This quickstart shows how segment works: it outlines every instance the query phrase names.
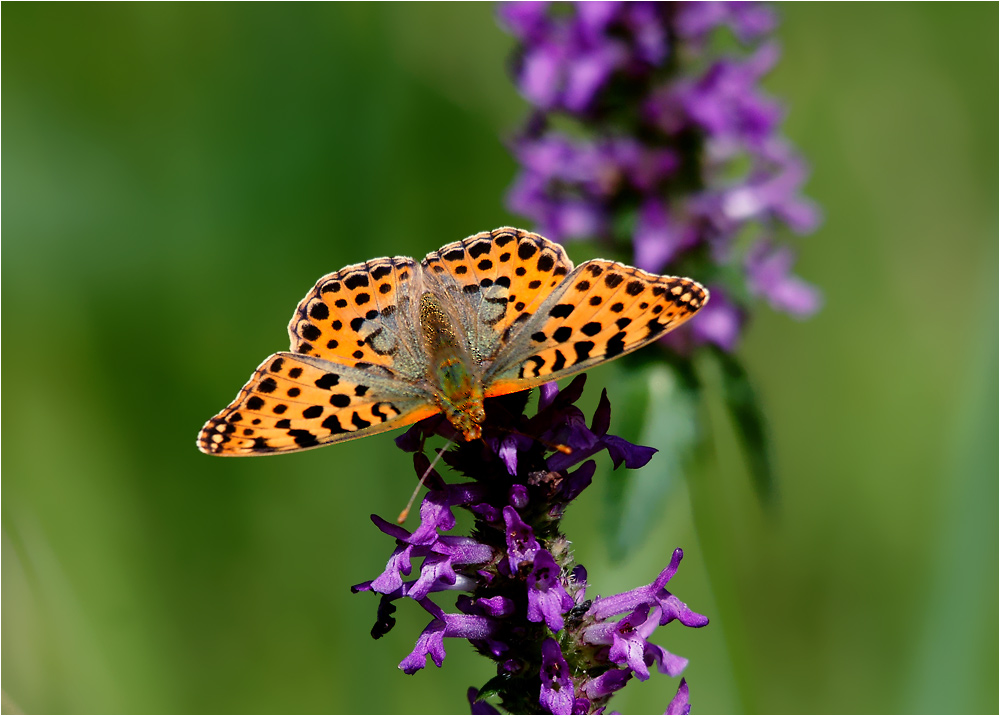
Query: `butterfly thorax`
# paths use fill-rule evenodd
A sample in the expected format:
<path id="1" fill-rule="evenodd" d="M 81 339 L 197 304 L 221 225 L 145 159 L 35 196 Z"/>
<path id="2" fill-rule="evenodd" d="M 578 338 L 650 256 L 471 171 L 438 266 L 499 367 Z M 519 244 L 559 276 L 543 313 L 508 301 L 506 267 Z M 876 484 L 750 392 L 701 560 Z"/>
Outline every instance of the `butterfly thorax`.
<path id="1" fill-rule="evenodd" d="M 455 327 L 455 323 L 445 310 L 438 298 L 428 292 L 421 295 L 419 316 L 421 330 L 429 359 L 428 380 L 436 387 L 435 400 L 453 426 L 462 433 L 466 440 L 474 440 L 481 436 L 481 424 L 485 417 L 482 382 L 470 372 L 472 362 L 466 344 Z"/>

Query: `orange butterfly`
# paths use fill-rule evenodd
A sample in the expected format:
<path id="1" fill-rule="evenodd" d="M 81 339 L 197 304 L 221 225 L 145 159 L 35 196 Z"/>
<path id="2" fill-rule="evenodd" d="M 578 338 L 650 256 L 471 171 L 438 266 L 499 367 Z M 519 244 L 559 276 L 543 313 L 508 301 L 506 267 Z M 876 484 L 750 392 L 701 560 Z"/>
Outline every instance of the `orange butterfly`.
<path id="1" fill-rule="evenodd" d="M 205 424 L 198 437 L 199 450 L 214 455 L 258 455 L 302 450 L 383 432 L 442 412 L 467 441 L 480 437 L 485 398 L 526 390 L 582 371 L 642 347 L 691 318 L 708 301 L 708 292 L 693 279 L 659 276 L 615 262 L 594 258 L 575 268 L 560 245 L 527 231 L 506 227 L 452 243 L 416 262 L 408 256 L 376 259 L 324 276 L 300 303 L 290 323 L 291 348 L 266 359 L 230 405 Z"/>

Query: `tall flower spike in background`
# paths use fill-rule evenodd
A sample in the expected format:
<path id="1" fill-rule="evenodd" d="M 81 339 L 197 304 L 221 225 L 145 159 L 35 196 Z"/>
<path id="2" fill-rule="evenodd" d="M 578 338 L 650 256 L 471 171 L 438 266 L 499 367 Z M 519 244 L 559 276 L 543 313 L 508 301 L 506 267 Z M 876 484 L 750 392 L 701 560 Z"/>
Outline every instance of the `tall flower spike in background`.
<path id="1" fill-rule="evenodd" d="M 799 193 L 808 173 L 804 163 L 779 132 L 784 108 L 760 90 L 759 81 L 779 59 L 778 47 L 767 37 L 777 24 L 771 7 L 755 3 L 611 2 L 557 4 L 526 2 L 501 4 L 500 21 L 520 42 L 514 61 L 515 80 L 523 96 L 534 106 L 529 118 L 511 146 L 522 168 L 508 195 L 509 208 L 534 220 L 540 233 L 556 240 L 601 239 L 617 252 L 631 251 L 635 265 L 652 272 L 674 271 L 707 279 L 713 292 L 713 305 L 674 338 L 713 343 L 730 352 L 735 347 L 753 295 L 763 297 L 776 309 L 807 317 L 819 307 L 817 291 L 791 275 L 792 252 L 774 245 L 776 230 L 783 226 L 800 235 L 812 232 L 820 221 L 816 208 Z M 723 55 L 715 49 L 719 28 L 728 28 L 741 46 L 739 54 Z"/>
<path id="2" fill-rule="evenodd" d="M 540 388 L 538 413 L 529 418 L 524 413 L 529 393 L 522 392 L 488 401 L 482 441 L 461 442 L 441 456 L 445 464 L 473 481 L 446 485 L 423 452 L 425 440 L 433 434 L 456 438 L 455 429 L 438 415 L 416 424 L 396 441 L 401 449 L 413 453 L 417 477 L 428 475 L 429 490 L 420 507 L 420 525 L 412 532 L 372 515 L 377 528 L 396 540 L 396 547 L 381 576 L 353 587 L 354 592 L 370 591 L 381 595 L 372 637 L 379 638 L 394 627 L 395 600 L 413 598 L 432 618 L 398 667 L 410 675 L 426 667 L 428 657 L 440 668 L 446 655 L 445 638 L 462 638 L 497 664 L 497 676 L 468 694 L 473 713 L 498 713 L 486 698 L 512 713 L 590 714 L 603 712 L 611 696 L 633 678 L 648 680 L 652 669 L 672 677 L 680 676 L 688 661 L 649 641 L 656 628 L 675 620 L 688 627 L 704 627 L 709 619 L 692 611 L 665 587 L 679 567 L 683 552 L 676 548 L 667 566 L 650 584 L 611 596 L 588 598 L 587 571 L 575 561 L 559 523 L 567 507 L 591 482 L 597 464 L 589 457 L 606 450 L 616 467 L 639 468 L 647 464 L 656 451 L 608 434 L 611 407 L 605 391 L 589 426 L 576 403 L 582 393 L 586 376 L 578 376 L 561 393 L 553 382 Z M 442 534 L 454 528 L 456 507 L 472 513 L 475 522 L 469 536 Z M 687 682 L 682 679 L 666 713 L 689 713 Z M 447 612 L 432 598 L 458 592 L 454 613 Z M 423 559 L 417 578 L 408 581 L 415 559 Z"/>
<path id="3" fill-rule="evenodd" d="M 652 272 L 695 276 L 712 290 L 712 300 L 698 318 L 663 340 L 683 356 L 694 357 L 706 343 L 718 357 L 729 406 L 748 452 L 758 490 L 766 496 L 774 487 L 761 418 L 743 368 L 732 355 L 757 299 L 796 317 L 807 317 L 820 307 L 818 290 L 791 274 L 794 252 L 778 234 L 808 235 L 819 223 L 819 210 L 800 194 L 808 168 L 779 130 L 785 113 L 781 104 L 761 91 L 760 80 L 777 62 L 780 50 L 770 36 L 777 23 L 772 7 L 758 3 L 694 2 L 620 2 L 564 3 L 501 3 L 499 21 L 519 41 L 512 62 L 513 79 L 532 109 L 510 146 L 521 168 L 507 195 L 508 208 L 531 219 L 540 233 L 562 242 L 583 239 L 600 242 L 608 252 Z M 693 416 L 698 386 L 690 366 L 674 354 L 672 380 L 681 385 L 662 409 Z M 665 358 L 649 351 L 640 358 L 648 366 Z"/>

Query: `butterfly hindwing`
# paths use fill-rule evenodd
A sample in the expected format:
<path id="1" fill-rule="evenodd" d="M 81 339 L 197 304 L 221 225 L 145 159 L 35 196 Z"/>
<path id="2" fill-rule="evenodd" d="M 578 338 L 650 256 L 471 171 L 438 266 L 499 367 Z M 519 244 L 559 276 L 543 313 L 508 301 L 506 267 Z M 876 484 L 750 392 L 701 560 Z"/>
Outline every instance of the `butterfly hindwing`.
<path id="1" fill-rule="evenodd" d="M 268 358 L 258 369 L 229 406 L 205 424 L 197 439 L 201 452 L 218 455 L 257 455 L 301 450 L 373 434 L 410 424 L 439 412 L 428 394 L 419 386 L 410 386 L 374 373 L 336 364 L 310 356 L 288 353 L 278 353 Z"/>
<path id="2" fill-rule="evenodd" d="M 655 275 L 615 262 L 597 259 L 581 264 L 549 297 L 513 340 L 502 351 L 485 377 L 485 393 L 488 397 L 517 391 L 574 374 L 598 364 L 641 348 L 690 319 L 708 301 L 708 292 L 692 279 Z"/>
<path id="3" fill-rule="evenodd" d="M 355 367 L 380 366 L 386 373 L 414 379 L 424 376 L 427 366 L 423 348 L 419 341 L 417 310 L 422 283 L 420 266 L 410 257 L 379 258 L 323 276 L 300 303 L 289 325 L 292 351 Z"/>
<path id="4" fill-rule="evenodd" d="M 478 361 L 491 361 L 504 344 L 508 342 L 574 267 L 561 246 L 536 234 L 508 227 L 490 232 L 484 232 L 453 243 L 427 255 L 423 261 L 428 286 L 436 289 L 438 295 L 448 297 L 451 310 L 466 332 L 472 357 Z"/>

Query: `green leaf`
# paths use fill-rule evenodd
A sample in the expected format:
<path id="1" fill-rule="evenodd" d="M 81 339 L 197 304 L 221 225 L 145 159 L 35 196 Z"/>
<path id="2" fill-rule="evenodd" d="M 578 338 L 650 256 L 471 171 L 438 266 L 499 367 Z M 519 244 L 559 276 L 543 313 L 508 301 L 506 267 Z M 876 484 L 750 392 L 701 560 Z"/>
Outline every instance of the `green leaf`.
<path id="1" fill-rule="evenodd" d="M 498 675 L 492 678 L 478 690 L 476 701 L 482 701 L 488 698 L 498 696 L 501 691 L 509 687 L 510 683 L 510 676 L 505 675 Z"/>
<path id="2" fill-rule="evenodd" d="M 632 442 L 657 448 L 658 452 L 647 466 L 640 470 L 618 470 L 607 479 L 609 494 L 608 530 L 610 535 L 610 550 L 613 557 L 620 558 L 644 540 L 663 513 L 666 499 L 676 486 L 697 447 L 700 437 L 698 417 L 699 386 L 688 361 L 671 363 L 660 361 L 637 366 L 626 363 L 625 371 L 620 372 L 615 390 L 617 409 L 613 411 L 614 420 L 612 432 Z"/>
<path id="3" fill-rule="evenodd" d="M 777 487 L 766 421 L 758 399 L 745 369 L 736 357 L 716 348 L 713 352 L 721 369 L 723 397 L 732 419 L 749 468 L 754 487 L 760 499 L 765 503 L 773 501 L 776 496 Z"/>

